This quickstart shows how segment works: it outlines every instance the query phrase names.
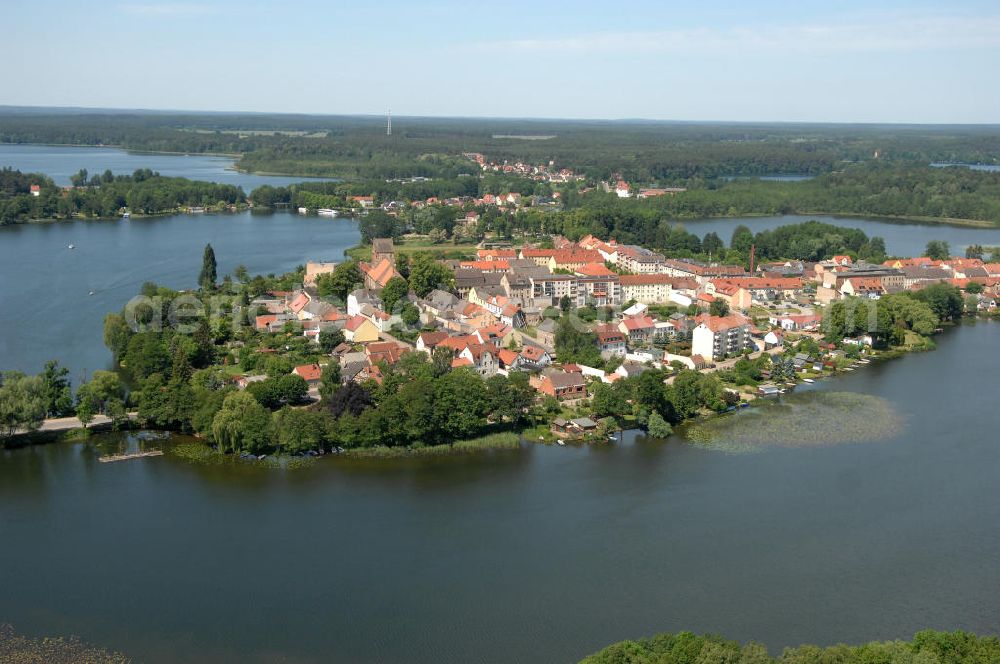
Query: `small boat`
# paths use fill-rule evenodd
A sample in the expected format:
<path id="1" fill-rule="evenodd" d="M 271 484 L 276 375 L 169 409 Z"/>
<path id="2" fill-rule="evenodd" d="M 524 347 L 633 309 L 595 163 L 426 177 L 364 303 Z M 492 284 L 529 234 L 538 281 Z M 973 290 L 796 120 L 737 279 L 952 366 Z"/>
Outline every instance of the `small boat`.
<path id="1" fill-rule="evenodd" d="M 328 209 L 324 208 L 325 209 L 320 209 L 316 212 L 319 216 L 328 217 L 337 217 L 338 214 L 336 210 L 332 209 Z"/>
<path id="2" fill-rule="evenodd" d="M 68 247 L 68 249 L 72 250 L 75 249 L 75 245 L 73 244 L 69 244 Z"/>
<path id="3" fill-rule="evenodd" d="M 813 383 L 815 382 L 814 379 L 808 378 L 802 378 L 803 382 L 809 383 Z"/>
<path id="4" fill-rule="evenodd" d="M 562 440 L 556 440 L 557 444 L 561 446 L 565 446 L 565 442 Z"/>
<path id="5" fill-rule="evenodd" d="M 130 219 L 130 212 L 126 211 L 125 211 L 122 216 L 123 219 Z"/>
<path id="6" fill-rule="evenodd" d="M 854 371 L 854 368 L 850 367 L 846 367 L 842 370 L 847 371 Z"/>
<path id="7" fill-rule="evenodd" d="M 95 293 L 95 291 L 91 290 L 90 290 L 88 294 L 89 296 L 93 296 Z"/>

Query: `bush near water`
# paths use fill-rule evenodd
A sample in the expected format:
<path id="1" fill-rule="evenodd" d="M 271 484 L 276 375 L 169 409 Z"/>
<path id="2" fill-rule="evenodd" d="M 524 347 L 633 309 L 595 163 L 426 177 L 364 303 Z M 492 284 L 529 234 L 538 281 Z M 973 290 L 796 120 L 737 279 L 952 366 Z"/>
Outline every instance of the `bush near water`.
<path id="1" fill-rule="evenodd" d="M 910 642 L 900 641 L 871 642 L 857 646 L 839 645 L 824 647 L 805 645 L 786 649 L 773 658 L 762 644 L 751 642 L 743 644 L 714 635 L 699 636 L 689 632 L 665 633 L 648 639 L 620 641 L 582 660 L 582 664 L 873 664 L 993 664 L 1000 661 L 1000 639 L 994 636 L 980 637 L 963 631 L 945 632 L 926 630 L 917 633 Z"/>

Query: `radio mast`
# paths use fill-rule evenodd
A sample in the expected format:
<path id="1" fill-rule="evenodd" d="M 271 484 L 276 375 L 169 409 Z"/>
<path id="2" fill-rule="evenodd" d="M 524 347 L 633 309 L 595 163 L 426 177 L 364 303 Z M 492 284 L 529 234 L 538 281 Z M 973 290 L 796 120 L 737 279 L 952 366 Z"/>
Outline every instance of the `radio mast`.
<path id="1" fill-rule="evenodd" d="M 387 117 L 386 136 L 392 136 L 391 113 L 391 107 L 387 111 Z"/>

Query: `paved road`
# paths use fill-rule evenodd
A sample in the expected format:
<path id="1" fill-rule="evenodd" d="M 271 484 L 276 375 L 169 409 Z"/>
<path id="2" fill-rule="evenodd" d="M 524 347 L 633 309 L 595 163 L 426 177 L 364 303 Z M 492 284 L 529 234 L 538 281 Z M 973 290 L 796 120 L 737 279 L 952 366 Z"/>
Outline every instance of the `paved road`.
<path id="1" fill-rule="evenodd" d="M 58 431 L 82 428 L 84 424 L 76 417 L 66 417 L 64 418 L 54 418 L 46 419 L 39 428 L 38 431 Z M 89 426 L 107 424 L 112 421 L 106 416 L 97 414 L 94 417 Z"/>

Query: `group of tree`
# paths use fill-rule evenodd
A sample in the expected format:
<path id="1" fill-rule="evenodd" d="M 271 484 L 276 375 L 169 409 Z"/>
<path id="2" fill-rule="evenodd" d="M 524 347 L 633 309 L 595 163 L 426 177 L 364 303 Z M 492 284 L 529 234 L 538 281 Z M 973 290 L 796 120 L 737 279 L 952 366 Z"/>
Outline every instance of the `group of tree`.
<path id="1" fill-rule="evenodd" d="M 468 369 L 451 369 L 451 354 L 443 350 L 432 358 L 417 352 L 405 354 L 397 366 L 381 366 L 381 382 L 341 384 L 339 366 L 334 361 L 324 367 L 319 404 L 307 404 L 305 380 L 290 372 L 295 365 L 328 361 L 322 356 L 344 341 L 342 332 L 324 331 L 317 344 L 292 331 L 276 333 L 257 331 L 253 326 L 232 324 L 255 281 L 244 274 L 240 282 L 226 281 L 212 289 L 216 269 L 214 253 L 206 247 L 201 278 L 205 289 L 182 295 L 186 298 L 219 298 L 232 304 L 217 321 L 206 316 L 207 307 L 193 307 L 200 313 L 182 327 L 152 323 L 167 319 L 181 293 L 149 283 L 142 287 L 149 304 L 105 317 L 105 341 L 133 388 L 127 399 L 141 425 L 197 433 L 223 451 L 257 454 L 275 450 L 287 453 L 323 448 L 386 445 L 440 444 L 477 435 L 491 428 L 520 426 L 530 415 L 535 393 L 524 374 L 483 378 Z M 102 413 L 119 422 L 126 414 L 126 397 L 117 373 L 96 372 L 92 380 L 80 388 L 77 411 L 82 417 Z M 405 300 L 411 286 L 424 295 L 452 275 L 428 255 L 416 254 L 408 267 L 409 280 L 397 277 L 388 294 L 397 298 L 395 309 L 413 307 Z M 357 268 L 347 262 L 319 280 L 320 291 L 344 293 Z M 228 376 L 226 364 L 238 364 L 242 373 L 260 372 L 263 377 L 240 390 Z M 265 278 L 263 288 L 275 282 Z"/>
<path id="2" fill-rule="evenodd" d="M 384 117 L 169 113 L 43 113 L 29 111 L 5 113 L 0 120 L 0 142 L 121 146 L 131 150 L 240 154 L 242 170 L 380 181 L 418 176 L 449 179 L 477 168 L 460 154 L 478 150 L 496 161 L 565 165 L 598 180 L 620 175 L 629 181 L 686 181 L 782 173 L 813 174 L 831 172 L 851 162 L 870 160 L 877 149 L 880 161 L 925 164 L 937 161 L 996 164 L 1000 157 L 1000 137 L 992 127 L 902 127 L 739 124 L 600 123 L 559 120 L 439 118 L 400 118 L 392 136 L 386 136 Z M 517 136 L 544 136 L 546 140 L 515 140 Z"/>
<path id="3" fill-rule="evenodd" d="M 498 374 L 485 379 L 468 368 L 450 369 L 450 351 L 442 348 L 431 357 L 419 352 L 408 353 L 394 366 L 385 368 L 381 385 L 371 382 L 361 386 L 351 383 L 336 389 L 321 406 L 335 418 L 329 439 L 344 447 L 435 445 L 478 436 L 495 427 L 517 428 L 531 418 L 535 394 L 525 373 L 512 373 L 509 377 Z"/>
<path id="4" fill-rule="evenodd" d="M 665 432 L 663 426 L 654 415 L 669 425 L 676 424 L 704 410 L 722 411 L 737 402 L 736 395 L 726 390 L 718 376 L 685 369 L 679 370 L 669 385 L 664 383 L 671 373 L 666 369 L 649 368 L 638 375 L 619 380 L 611 384 L 600 383 L 595 385 L 590 409 L 599 417 L 618 416 L 631 414 L 654 435 Z"/>
<path id="5" fill-rule="evenodd" d="M 39 375 L 27 375 L 22 372 L 12 371 L 0 373 L 0 446 L 17 432 L 28 432 L 36 430 L 46 418 L 55 418 L 71 416 L 78 411 L 79 405 L 74 402 L 68 368 L 62 367 L 54 359 L 47 362 Z M 81 392 L 84 397 L 88 394 L 87 390 L 82 387 Z M 93 380 L 98 380 L 100 372 L 96 372 Z"/>
<path id="6" fill-rule="evenodd" d="M 0 173 L 0 225 L 25 222 L 36 219 L 65 219 L 75 217 L 105 218 L 117 216 L 125 209 L 134 214 L 156 214 L 174 211 L 187 207 L 219 208 L 245 204 L 246 198 L 240 187 L 175 177 L 165 177 L 146 169 L 137 170 L 131 175 L 114 176 L 109 172 L 88 179 L 84 169 L 73 178 L 81 184 L 68 189 L 59 188 L 49 177 L 36 174 L 25 174 L 4 168 Z M 31 193 L 31 185 L 39 185 L 38 196 Z"/>
<path id="7" fill-rule="evenodd" d="M 869 334 L 877 345 L 894 346 L 904 343 L 907 330 L 922 336 L 929 336 L 940 326 L 941 322 L 955 320 L 965 314 L 965 304 L 960 290 L 948 284 L 937 283 L 915 292 L 909 291 L 884 295 L 877 300 L 862 298 L 850 298 L 833 302 L 824 316 L 823 327 L 826 339 L 832 343 L 846 338 Z"/>

